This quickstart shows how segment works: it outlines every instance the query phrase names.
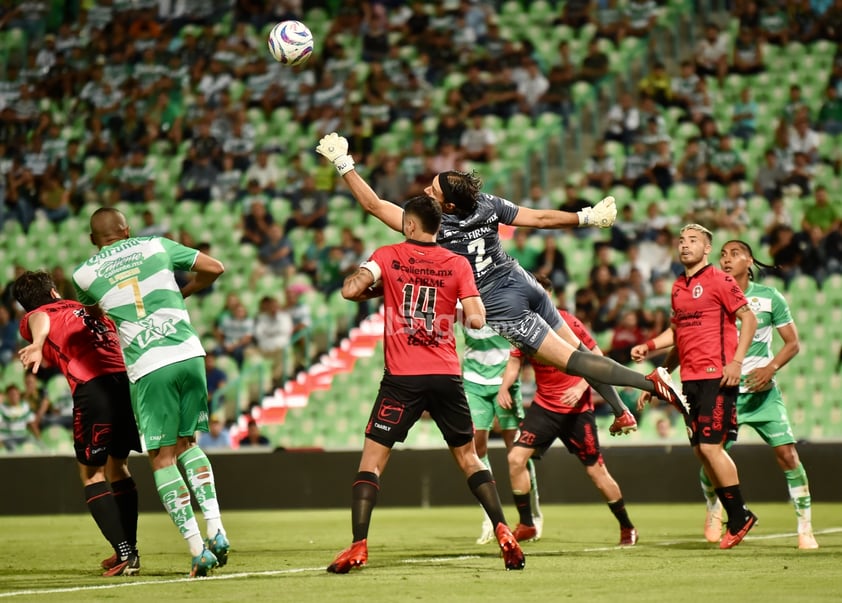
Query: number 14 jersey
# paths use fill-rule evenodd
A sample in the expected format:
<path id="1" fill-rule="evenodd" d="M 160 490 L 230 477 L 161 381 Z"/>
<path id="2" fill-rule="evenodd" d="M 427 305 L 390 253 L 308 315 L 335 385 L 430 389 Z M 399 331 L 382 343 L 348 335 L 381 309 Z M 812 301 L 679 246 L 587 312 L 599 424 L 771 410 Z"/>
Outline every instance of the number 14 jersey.
<path id="1" fill-rule="evenodd" d="M 461 370 L 455 343 L 456 300 L 479 296 L 470 265 L 467 260 L 435 244 L 409 240 L 402 243 L 381 247 L 372 254 L 371 259 L 381 269 L 384 293 L 385 319 L 384 345 L 386 371 L 393 375 L 461 375 Z"/>

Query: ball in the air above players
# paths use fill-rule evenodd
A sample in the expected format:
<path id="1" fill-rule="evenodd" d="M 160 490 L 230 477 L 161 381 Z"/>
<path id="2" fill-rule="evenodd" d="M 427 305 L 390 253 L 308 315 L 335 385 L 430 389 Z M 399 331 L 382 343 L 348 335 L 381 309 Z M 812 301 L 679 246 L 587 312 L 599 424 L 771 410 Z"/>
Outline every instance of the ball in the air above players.
<path id="1" fill-rule="evenodd" d="M 314 44 L 312 34 L 308 27 L 300 21 L 293 20 L 281 21 L 273 27 L 269 34 L 267 43 L 271 54 L 275 60 L 285 65 L 299 65 L 307 61 L 312 53 Z"/>

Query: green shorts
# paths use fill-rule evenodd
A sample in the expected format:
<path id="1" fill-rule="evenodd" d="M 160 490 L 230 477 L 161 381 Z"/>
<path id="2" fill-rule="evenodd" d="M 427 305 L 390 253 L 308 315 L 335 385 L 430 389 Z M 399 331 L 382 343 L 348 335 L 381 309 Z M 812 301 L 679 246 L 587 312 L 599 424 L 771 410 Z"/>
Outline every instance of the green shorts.
<path id="1" fill-rule="evenodd" d="M 195 357 L 160 368 L 142 377 L 131 385 L 132 406 L 147 450 L 154 450 L 164 446 L 175 445 L 179 436 L 191 436 L 197 431 L 208 432 L 208 411 L 207 386 L 204 362 L 203 357 Z"/>
<path id="2" fill-rule="evenodd" d="M 795 443 L 795 439 L 782 398 L 780 389 L 776 385 L 767 391 L 754 393 L 739 393 L 737 401 L 738 426 L 746 425 L 754 429 L 766 443 L 773 447 Z"/>
<path id="3" fill-rule="evenodd" d="M 504 409 L 497 402 L 497 394 L 500 388 L 496 386 L 481 385 L 465 381 L 464 387 L 475 429 L 490 431 L 496 415 L 501 430 L 516 430 L 524 415 L 519 381 L 515 383 L 509 390 L 515 406 L 511 409 Z"/>

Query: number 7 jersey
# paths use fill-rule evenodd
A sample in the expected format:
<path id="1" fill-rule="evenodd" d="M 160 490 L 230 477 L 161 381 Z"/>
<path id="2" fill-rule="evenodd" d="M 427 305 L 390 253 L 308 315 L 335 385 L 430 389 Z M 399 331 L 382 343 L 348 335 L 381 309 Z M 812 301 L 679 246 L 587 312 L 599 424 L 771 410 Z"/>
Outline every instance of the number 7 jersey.
<path id="1" fill-rule="evenodd" d="M 199 252 L 163 237 L 141 237 L 122 240 L 101 249 L 98 253 L 75 269 L 73 279 L 79 301 L 87 305 L 99 304 L 116 325 L 129 379 L 133 382 L 158 368 L 205 354 L 197 333 L 191 324 L 185 303 L 174 277 L 174 270 L 191 270 Z"/>
<path id="2" fill-rule="evenodd" d="M 372 254 L 371 259 L 381 269 L 384 295 L 385 317 L 385 370 L 391 375 L 461 375 L 461 370 L 456 348 L 455 329 L 457 300 L 479 296 L 470 265 L 467 260 L 433 243 L 424 243 L 410 240 L 398 244 L 381 247 Z"/>

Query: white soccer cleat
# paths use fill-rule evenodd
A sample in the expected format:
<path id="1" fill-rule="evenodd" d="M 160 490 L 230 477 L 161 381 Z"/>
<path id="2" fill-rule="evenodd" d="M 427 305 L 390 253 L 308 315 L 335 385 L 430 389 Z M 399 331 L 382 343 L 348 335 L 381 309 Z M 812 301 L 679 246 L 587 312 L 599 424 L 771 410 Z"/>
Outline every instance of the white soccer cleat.
<path id="1" fill-rule="evenodd" d="M 808 532 L 806 533 L 800 533 L 798 536 L 798 549 L 805 550 L 809 550 L 818 549 L 819 546 L 812 532 Z"/>
<path id="2" fill-rule="evenodd" d="M 719 500 L 712 506 L 708 505 L 707 508 L 704 529 L 705 538 L 708 542 L 715 543 L 719 542 L 722 536 L 722 506 Z"/>
<path id="3" fill-rule="evenodd" d="M 539 515 L 537 516 L 533 515 L 533 523 L 536 529 L 536 534 L 533 540 L 536 541 L 540 539 L 542 535 L 543 531 L 543 516 Z"/>
<path id="4" fill-rule="evenodd" d="M 494 528 L 490 520 L 487 515 L 484 515 L 481 534 L 476 540 L 476 544 L 483 545 L 493 541 L 496 539 Z"/>

